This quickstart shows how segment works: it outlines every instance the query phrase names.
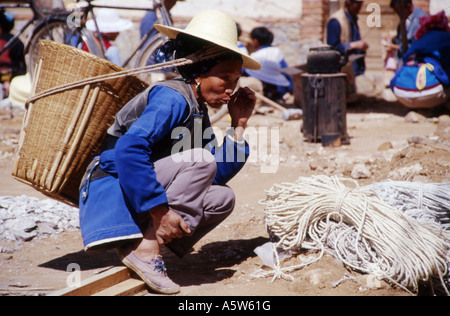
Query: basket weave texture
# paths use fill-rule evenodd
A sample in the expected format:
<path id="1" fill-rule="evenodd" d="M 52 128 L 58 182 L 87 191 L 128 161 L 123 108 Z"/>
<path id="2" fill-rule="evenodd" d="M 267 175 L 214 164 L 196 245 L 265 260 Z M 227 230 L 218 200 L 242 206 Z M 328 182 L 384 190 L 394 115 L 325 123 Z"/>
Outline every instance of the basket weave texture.
<path id="1" fill-rule="evenodd" d="M 69 88 L 62 92 L 43 97 L 29 104 L 22 131 L 15 165 L 12 174 L 15 178 L 33 187 L 46 195 L 71 205 L 79 205 L 79 186 L 86 169 L 94 157 L 98 154 L 105 139 L 107 130 L 113 123 L 116 115 L 125 104 L 149 86 L 135 76 L 125 76 L 78 88 Z M 69 46 L 50 41 L 41 41 L 34 87 L 34 95 L 55 87 L 101 75 L 119 72 L 123 69 L 103 59 Z"/>

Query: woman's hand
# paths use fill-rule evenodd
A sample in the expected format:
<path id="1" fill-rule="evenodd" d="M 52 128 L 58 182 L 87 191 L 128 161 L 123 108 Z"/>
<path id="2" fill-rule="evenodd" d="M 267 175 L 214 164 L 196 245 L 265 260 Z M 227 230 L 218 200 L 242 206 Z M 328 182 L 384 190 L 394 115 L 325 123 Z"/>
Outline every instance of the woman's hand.
<path id="1" fill-rule="evenodd" d="M 247 87 L 241 88 L 232 96 L 228 106 L 229 113 L 231 117 L 232 122 L 232 126 L 239 135 L 235 135 L 236 140 L 241 140 L 243 132 L 247 125 L 248 121 L 252 115 L 255 107 L 256 101 L 256 95 L 252 90 Z"/>
<path id="2" fill-rule="evenodd" d="M 186 222 L 174 211 L 164 206 L 161 206 L 156 208 L 151 211 L 151 215 L 153 220 L 153 227 L 156 238 L 159 244 L 162 245 L 166 244 L 170 242 L 174 239 L 181 238 L 186 234 L 190 234 L 191 232 Z"/>

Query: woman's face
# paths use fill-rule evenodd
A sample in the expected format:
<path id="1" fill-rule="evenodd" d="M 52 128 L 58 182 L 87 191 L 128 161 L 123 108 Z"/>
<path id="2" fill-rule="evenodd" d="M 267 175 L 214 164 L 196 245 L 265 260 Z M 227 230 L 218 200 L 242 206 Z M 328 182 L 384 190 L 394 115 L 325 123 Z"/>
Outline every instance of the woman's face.
<path id="1" fill-rule="evenodd" d="M 228 60 L 220 63 L 214 67 L 207 73 L 201 75 L 196 79 L 196 83 L 200 83 L 201 93 L 198 97 L 202 100 L 199 101 L 207 102 L 212 108 L 219 108 L 228 103 L 237 86 L 242 73 L 242 62 L 235 60 Z"/>

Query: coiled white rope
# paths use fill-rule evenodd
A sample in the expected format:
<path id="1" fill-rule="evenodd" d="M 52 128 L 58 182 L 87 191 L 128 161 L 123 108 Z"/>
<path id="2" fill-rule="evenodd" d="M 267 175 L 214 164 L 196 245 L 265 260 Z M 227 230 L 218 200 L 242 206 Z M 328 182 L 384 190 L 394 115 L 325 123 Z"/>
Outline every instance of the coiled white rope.
<path id="1" fill-rule="evenodd" d="M 261 202 L 265 207 L 265 220 L 268 231 L 279 240 L 276 246 L 285 250 L 298 251 L 302 249 L 316 249 L 320 251 L 315 259 L 288 267 L 282 267 L 278 259 L 274 271 L 258 271 L 255 275 L 261 277 L 273 276 L 273 279 L 284 277 L 291 278 L 288 274 L 321 259 L 327 249 L 332 249 L 337 257 L 347 265 L 355 270 L 375 275 L 380 279 L 384 279 L 412 292 L 418 292 L 419 281 L 425 281 L 436 275 L 443 282 L 443 278 L 447 273 L 449 259 L 450 232 L 443 230 L 438 223 L 423 223 L 416 220 L 384 202 L 370 188 L 360 188 L 354 180 L 323 176 L 316 176 L 311 178 L 300 178 L 294 183 L 275 184 L 267 193 L 266 200 Z M 275 258 L 278 251 L 274 251 Z"/>
<path id="2" fill-rule="evenodd" d="M 399 210 L 403 213 L 412 217 L 420 221 L 440 223 L 443 228 L 450 231 L 450 182 L 444 183 L 429 183 L 394 181 L 385 181 L 365 187 L 374 191 L 383 201 Z"/>

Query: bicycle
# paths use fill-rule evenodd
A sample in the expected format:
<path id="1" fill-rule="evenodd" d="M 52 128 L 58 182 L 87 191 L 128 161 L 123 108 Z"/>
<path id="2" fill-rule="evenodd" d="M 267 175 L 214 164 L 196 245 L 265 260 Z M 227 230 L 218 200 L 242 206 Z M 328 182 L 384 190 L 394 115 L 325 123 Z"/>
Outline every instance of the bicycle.
<path id="1" fill-rule="evenodd" d="M 24 54 L 27 56 L 26 61 L 28 73 L 33 77 L 34 73 L 34 66 L 36 62 L 39 49 L 39 41 L 43 39 L 47 39 L 65 44 L 71 44 L 68 40 L 77 30 L 73 30 L 68 27 L 66 21 L 71 12 L 59 8 L 45 9 L 40 7 L 34 0 L 22 1 L 12 1 L 8 4 L 0 4 L 0 10 L 11 9 L 27 9 L 32 11 L 32 16 L 18 32 L 0 51 L 0 55 L 10 48 L 26 31 L 30 26 L 34 25 L 33 28 L 27 37 L 24 50 Z"/>
<path id="2" fill-rule="evenodd" d="M 123 7 L 111 5 L 96 4 L 94 0 L 84 0 L 85 5 L 77 8 L 78 11 L 76 16 L 81 23 L 78 27 L 78 32 L 85 35 L 84 39 L 89 48 L 90 52 L 102 58 L 106 58 L 105 54 L 106 50 L 102 36 L 94 13 L 94 9 L 115 9 L 141 11 L 155 11 L 159 20 L 156 22 L 168 26 L 173 26 L 173 22 L 169 13 L 162 0 L 150 0 L 152 3 L 152 8 Z M 137 46 L 126 59 L 124 63 L 121 65 L 124 69 L 129 66 L 135 68 L 145 67 L 153 62 L 152 60 L 156 51 L 167 41 L 167 37 L 156 31 L 154 27 L 145 34 Z M 96 30 L 94 35 L 86 30 L 86 22 L 90 16 L 95 22 Z M 131 62 L 136 56 L 136 61 L 134 67 L 130 66 Z"/>

